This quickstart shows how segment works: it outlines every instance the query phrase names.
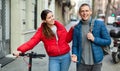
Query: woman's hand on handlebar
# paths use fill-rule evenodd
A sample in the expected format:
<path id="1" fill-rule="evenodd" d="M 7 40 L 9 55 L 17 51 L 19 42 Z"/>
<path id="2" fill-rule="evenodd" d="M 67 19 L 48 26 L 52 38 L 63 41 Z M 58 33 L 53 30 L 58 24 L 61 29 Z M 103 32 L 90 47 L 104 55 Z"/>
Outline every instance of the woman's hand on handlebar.
<path id="1" fill-rule="evenodd" d="M 22 52 L 20 51 L 17 51 L 13 52 L 13 55 L 18 57 Z"/>

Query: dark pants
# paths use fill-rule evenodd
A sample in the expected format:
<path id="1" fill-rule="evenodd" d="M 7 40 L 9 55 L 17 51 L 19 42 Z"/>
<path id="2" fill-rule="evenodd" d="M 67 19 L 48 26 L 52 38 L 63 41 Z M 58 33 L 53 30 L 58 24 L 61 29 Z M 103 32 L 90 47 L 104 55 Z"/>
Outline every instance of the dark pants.
<path id="1" fill-rule="evenodd" d="M 92 65 L 88 65 L 82 64 L 77 65 L 77 71 L 101 71 L 102 63 L 99 64 Z"/>

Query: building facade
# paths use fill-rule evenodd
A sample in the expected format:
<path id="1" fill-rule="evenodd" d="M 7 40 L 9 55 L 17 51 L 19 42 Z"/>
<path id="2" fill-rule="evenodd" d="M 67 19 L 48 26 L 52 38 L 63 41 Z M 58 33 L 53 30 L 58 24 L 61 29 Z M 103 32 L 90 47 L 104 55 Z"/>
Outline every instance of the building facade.
<path id="1" fill-rule="evenodd" d="M 10 1 L 8 0 L 0 0 L 0 58 L 1 58 L 8 54 L 9 52 L 10 54 Z"/>

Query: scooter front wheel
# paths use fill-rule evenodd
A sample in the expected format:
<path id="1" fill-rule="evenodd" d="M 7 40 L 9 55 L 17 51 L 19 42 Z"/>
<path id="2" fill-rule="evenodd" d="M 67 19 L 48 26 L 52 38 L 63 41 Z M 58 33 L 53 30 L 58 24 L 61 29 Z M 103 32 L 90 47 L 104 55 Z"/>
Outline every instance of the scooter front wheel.
<path id="1" fill-rule="evenodd" d="M 120 52 L 112 52 L 112 59 L 114 64 L 115 62 L 115 64 L 119 62 L 120 60 L 118 56 L 120 53 Z"/>

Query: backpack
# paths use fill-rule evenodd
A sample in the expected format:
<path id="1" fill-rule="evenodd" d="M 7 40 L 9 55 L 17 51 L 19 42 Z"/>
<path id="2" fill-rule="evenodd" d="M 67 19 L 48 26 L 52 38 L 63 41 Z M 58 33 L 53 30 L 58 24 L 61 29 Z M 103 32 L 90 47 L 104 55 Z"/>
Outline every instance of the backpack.
<path id="1" fill-rule="evenodd" d="M 103 46 L 100 48 L 102 48 L 104 55 L 106 55 L 110 54 L 110 47 L 108 46 Z M 91 20 L 89 31 L 92 32 L 95 20 L 93 18 L 92 21 Z"/>

